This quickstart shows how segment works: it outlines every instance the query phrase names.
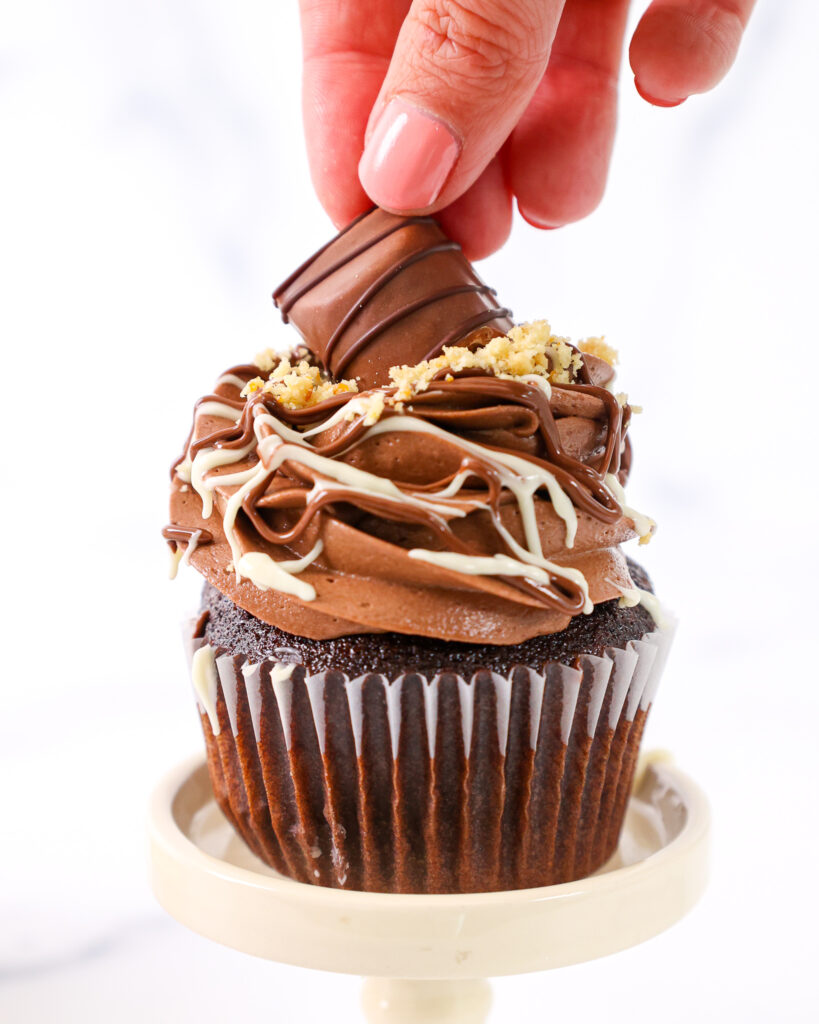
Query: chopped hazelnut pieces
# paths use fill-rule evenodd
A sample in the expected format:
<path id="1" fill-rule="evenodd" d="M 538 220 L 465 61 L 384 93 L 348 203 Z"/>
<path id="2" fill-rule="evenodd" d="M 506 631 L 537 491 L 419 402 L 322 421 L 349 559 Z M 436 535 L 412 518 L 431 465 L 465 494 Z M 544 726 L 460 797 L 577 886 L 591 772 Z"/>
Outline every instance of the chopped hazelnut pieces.
<path id="1" fill-rule="evenodd" d="M 513 327 L 507 335 L 493 338 L 480 347 L 474 349 L 458 346 L 446 347 L 441 355 L 413 366 L 398 366 L 390 369 L 390 378 L 397 389 L 395 401 L 405 401 L 425 390 L 440 372 L 448 370 L 454 373 L 470 369 L 482 369 L 504 378 L 537 376 L 554 383 L 570 383 L 575 379 L 582 364 L 582 356 L 563 338 L 553 335 L 547 321 L 539 320 Z"/>
<path id="2" fill-rule="evenodd" d="M 619 360 L 618 352 L 601 337 L 592 337 L 579 341 L 578 346 L 582 352 L 595 356 L 612 366 L 616 365 Z"/>
<path id="3" fill-rule="evenodd" d="M 248 397 L 260 391 L 271 394 L 286 407 L 296 409 L 311 407 L 338 394 L 355 393 L 359 389 L 355 380 L 345 380 L 333 382 L 324 378 L 318 367 L 303 359 L 293 365 L 287 357 L 282 357 L 271 370 L 267 380 L 257 377 L 248 382 L 242 392 L 242 397 Z"/>

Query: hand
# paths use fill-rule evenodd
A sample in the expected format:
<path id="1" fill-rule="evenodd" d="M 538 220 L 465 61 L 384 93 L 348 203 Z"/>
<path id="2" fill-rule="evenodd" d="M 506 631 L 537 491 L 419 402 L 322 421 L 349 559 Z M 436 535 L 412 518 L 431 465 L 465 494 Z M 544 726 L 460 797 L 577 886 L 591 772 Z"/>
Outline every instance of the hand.
<path id="1" fill-rule="evenodd" d="M 473 260 L 500 248 L 511 230 L 513 196 L 525 220 L 540 228 L 556 228 L 589 215 L 603 196 L 615 130 L 618 74 L 629 0 L 392 0 L 301 0 L 304 53 L 304 119 L 312 179 L 322 204 L 339 228 L 374 202 L 394 212 L 438 212 L 443 226 Z M 652 0 L 630 43 L 630 59 L 638 94 L 656 106 L 673 106 L 718 84 L 733 62 L 755 0 Z"/>

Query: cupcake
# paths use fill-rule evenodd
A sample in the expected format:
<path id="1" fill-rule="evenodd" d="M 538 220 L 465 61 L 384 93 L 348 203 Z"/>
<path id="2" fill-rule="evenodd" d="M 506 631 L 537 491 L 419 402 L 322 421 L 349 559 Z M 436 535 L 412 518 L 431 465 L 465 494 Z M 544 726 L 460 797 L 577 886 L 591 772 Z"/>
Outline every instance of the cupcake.
<path id="1" fill-rule="evenodd" d="M 548 885 L 592 874 L 617 846 L 642 734 L 668 649 L 670 632 L 644 571 L 620 550 L 626 540 L 649 541 L 655 524 L 626 504 L 631 406 L 613 387 L 613 351 L 598 338 L 575 347 L 541 321 L 518 325 L 431 217 L 402 218 L 375 209 L 354 222 L 293 274 L 273 297 L 301 338 L 287 354 L 268 352 L 225 372 L 196 406 L 191 434 L 172 472 L 171 523 L 165 531 L 176 564 L 183 558 L 205 577 L 201 609 L 185 632 L 213 790 L 223 812 L 253 852 L 274 869 L 303 883 L 382 892 L 477 892 Z"/>

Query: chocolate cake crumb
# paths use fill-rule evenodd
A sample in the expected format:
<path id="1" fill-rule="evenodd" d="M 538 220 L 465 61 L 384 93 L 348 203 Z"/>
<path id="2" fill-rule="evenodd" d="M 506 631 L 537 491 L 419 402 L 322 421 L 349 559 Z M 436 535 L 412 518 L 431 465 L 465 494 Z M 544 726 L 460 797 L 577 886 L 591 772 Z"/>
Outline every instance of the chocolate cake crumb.
<path id="1" fill-rule="evenodd" d="M 624 648 L 629 641 L 639 639 L 656 627 L 651 616 L 642 606 L 622 607 L 614 600 L 597 605 L 591 614 L 574 617 L 565 629 L 557 633 L 532 638 L 515 645 L 472 644 L 394 633 L 361 634 L 321 640 L 309 639 L 289 634 L 252 616 L 207 583 L 203 589 L 202 611 L 209 613 L 204 636 L 212 646 L 245 656 L 255 663 L 271 657 L 282 663 L 302 665 L 310 675 L 335 668 L 354 678 L 371 671 L 394 678 L 405 672 L 415 672 L 430 676 L 442 671 L 452 671 L 467 677 L 482 669 L 506 675 L 516 666 L 523 665 L 539 671 L 546 662 L 560 662 L 571 666 L 581 654 L 602 655 L 607 647 Z M 643 568 L 629 560 L 629 568 L 635 585 L 641 589 L 654 591 Z"/>

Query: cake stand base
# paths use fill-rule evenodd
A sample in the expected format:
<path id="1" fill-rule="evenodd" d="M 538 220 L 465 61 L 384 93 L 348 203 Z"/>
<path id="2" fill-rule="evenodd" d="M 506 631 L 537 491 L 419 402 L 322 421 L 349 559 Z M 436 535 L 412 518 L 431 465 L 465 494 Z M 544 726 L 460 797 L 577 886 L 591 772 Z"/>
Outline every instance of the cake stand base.
<path id="1" fill-rule="evenodd" d="M 252 955 L 292 965 L 368 976 L 363 993 L 364 1012 L 370 1024 L 482 1024 L 488 1013 L 492 995 L 485 978 L 551 969 L 594 959 L 643 942 L 674 924 L 698 901 L 706 882 L 709 815 L 707 800 L 697 786 L 662 754 L 645 757 L 629 805 L 618 852 L 590 878 L 543 888 L 465 895 L 402 895 L 367 893 L 310 886 L 280 876 L 253 855 L 223 817 L 214 801 L 204 760 L 195 757 L 170 773 L 155 791 L 149 816 L 151 885 L 160 904 L 181 923 L 208 938 Z"/>
<path id="2" fill-rule="evenodd" d="M 461 980 L 409 980 L 382 978 L 367 978 L 363 984 L 362 1005 L 366 1019 L 371 1024 L 414 1024 L 421 1021 L 427 1024 L 485 1024 L 493 996 L 489 982 L 483 979 Z"/>

